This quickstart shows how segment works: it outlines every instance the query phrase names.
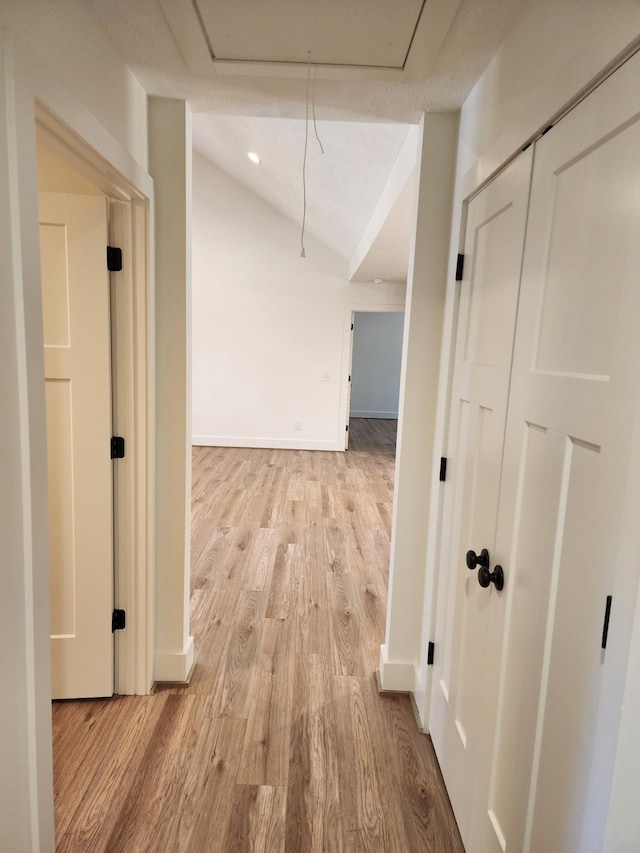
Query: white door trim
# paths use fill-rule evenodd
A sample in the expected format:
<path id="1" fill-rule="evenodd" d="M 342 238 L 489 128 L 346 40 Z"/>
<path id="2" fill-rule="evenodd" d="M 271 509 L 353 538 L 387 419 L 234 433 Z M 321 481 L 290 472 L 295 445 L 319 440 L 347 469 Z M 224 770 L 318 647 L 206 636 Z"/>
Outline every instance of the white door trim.
<path id="1" fill-rule="evenodd" d="M 127 630 L 115 633 L 115 692 L 121 694 L 147 694 L 153 684 L 153 571 L 154 522 L 152 492 L 153 427 L 152 368 L 153 364 L 150 275 L 150 198 L 137 188 L 45 108 L 38 105 L 36 109 L 37 132 L 60 156 L 70 161 L 112 199 L 111 209 L 110 236 L 123 250 L 123 272 L 112 274 L 112 325 L 116 356 L 113 360 L 114 426 L 125 438 L 127 456 L 116 472 L 114 486 L 115 565 L 114 570 L 115 606 L 126 610 Z"/>

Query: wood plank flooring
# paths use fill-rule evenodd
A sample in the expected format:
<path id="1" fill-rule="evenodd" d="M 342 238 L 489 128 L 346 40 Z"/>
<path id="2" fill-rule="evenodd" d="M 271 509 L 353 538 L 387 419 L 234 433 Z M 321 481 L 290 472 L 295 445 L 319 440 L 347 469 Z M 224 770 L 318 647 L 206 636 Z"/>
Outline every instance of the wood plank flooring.
<path id="1" fill-rule="evenodd" d="M 378 695 L 375 675 L 385 624 L 396 421 L 351 420 L 348 453 L 208 448 L 193 448 L 193 493 L 191 627 L 195 637 L 197 661 L 189 687 L 159 687 L 152 696 L 53 704 L 56 835 L 57 851 L 102 853 L 170 853 L 174 851 L 294 853 L 377 851 L 396 853 L 460 853 L 463 849 L 430 742 L 417 731 L 408 697 Z"/>

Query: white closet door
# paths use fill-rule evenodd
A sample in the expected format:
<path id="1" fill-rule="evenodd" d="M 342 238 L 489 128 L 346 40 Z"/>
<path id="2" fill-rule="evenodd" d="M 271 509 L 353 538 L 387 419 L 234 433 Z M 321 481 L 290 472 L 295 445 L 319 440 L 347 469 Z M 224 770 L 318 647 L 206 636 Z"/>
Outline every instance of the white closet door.
<path id="1" fill-rule="evenodd" d="M 51 582 L 50 587 L 52 698 L 85 698 L 112 695 L 114 669 L 111 618 L 113 603 L 112 463 L 110 458 L 111 408 L 109 278 L 106 266 L 107 224 L 105 198 L 99 196 L 40 193 L 40 227 L 47 432 Z"/>
<path id="2" fill-rule="evenodd" d="M 500 599 L 492 598 L 485 644 L 493 657 L 502 655 L 500 687 L 488 683 L 491 728 L 485 730 L 491 753 L 479 769 L 469 853 L 508 850 L 538 853 L 583 853 L 602 850 L 619 712 L 616 688 L 625 677 L 626 657 L 615 610 L 625 606 L 614 594 L 609 648 L 601 648 L 606 601 L 622 575 L 637 574 L 640 508 L 625 505 L 626 481 L 640 379 L 640 62 L 635 58 L 540 140 L 536 149 L 510 395 L 496 546 L 491 558 L 505 568 L 505 588 Z"/>
<path id="3" fill-rule="evenodd" d="M 492 709 L 482 710 L 485 683 L 495 683 L 500 650 L 487 651 L 487 623 L 491 598 L 502 595 L 492 585 L 483 589 L 478 582 L 478 569 L 471 571 L 466 566 L 466 551 L 487 549 L 493 562 L 502 454 L 532 156 L 531 149 L 523 154 L 469 204 L 466 227 L 464 280 L 460 283 L 460 294 L 448 454 L 452 485 L 445 525 L 452 535 L 443 548 L 430 726 L 431 735 L 465 844 L 472 850 L 470 828 L 474 773 L 483 756 L 488 722 L 493 719 Z"/>

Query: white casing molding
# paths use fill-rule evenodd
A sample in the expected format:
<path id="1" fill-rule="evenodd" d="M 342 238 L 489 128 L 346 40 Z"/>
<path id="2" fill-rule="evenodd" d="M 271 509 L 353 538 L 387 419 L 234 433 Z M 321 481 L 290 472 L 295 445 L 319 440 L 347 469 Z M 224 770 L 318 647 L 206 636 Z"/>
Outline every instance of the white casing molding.
<path id="1" fill-rule="evenodd" d="M 383 689 L 391 689 L 386 680 L 392 671 L 404 673 L 402 689 L 414 690 L 414 671 L 419 661 L 431 482 L 434 475 L 434 436 L 437 392 L 449 252 L 449 242 L 458 124 L 457 115 L 429 114 L 423 117 L 419 150 L 419 179 L 418 200 L 406 300 L 397 447 L 386 636 L 380 675 Z"/>
<path id="2" fill-rule="evenodd" d="M 185 101 L 153 97 L 149 101 L 149 168 L 154 180 L 156 257 L 155 277 L 156 383 L 156 514 L 156 655 L 154 679 L 164 681 L 173 680 L 166 670 L 179 672 L 177 680 L 184 681 L 190 669 L 189 657 L 193 655 L 193 641 L 189 634 L 191 463 L 191 232 L 192 149 L 191 112 Z"/>

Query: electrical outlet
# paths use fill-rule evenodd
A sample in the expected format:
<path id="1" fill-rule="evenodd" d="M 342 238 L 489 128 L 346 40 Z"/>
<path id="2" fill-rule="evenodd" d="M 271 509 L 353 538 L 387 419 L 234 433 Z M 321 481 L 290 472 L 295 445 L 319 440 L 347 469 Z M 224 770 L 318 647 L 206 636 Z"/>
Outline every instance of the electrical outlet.
<path id="1" fill-rule="evenodd" d="M 297 430 L 301 430 L 301 422 L 295 422 L 294 425 L 294 429 Z"/>

